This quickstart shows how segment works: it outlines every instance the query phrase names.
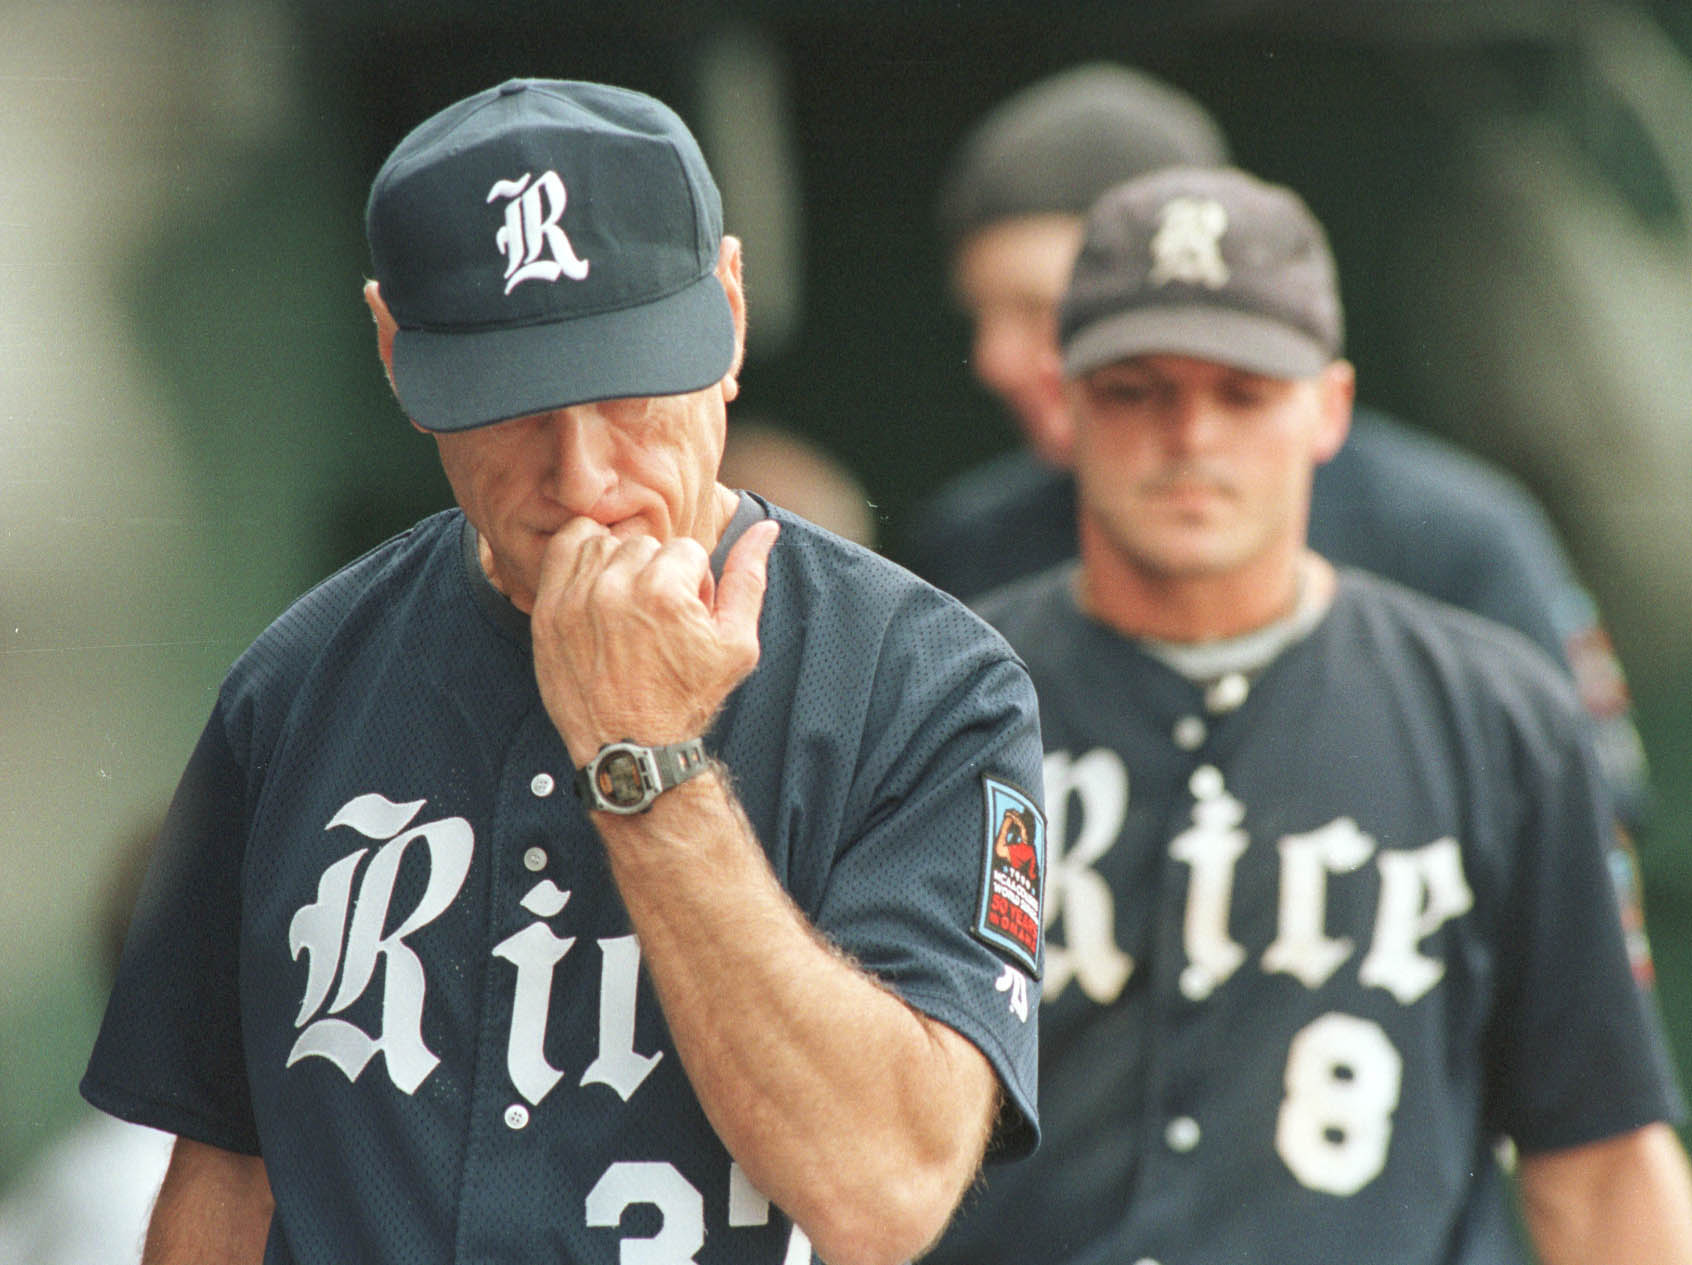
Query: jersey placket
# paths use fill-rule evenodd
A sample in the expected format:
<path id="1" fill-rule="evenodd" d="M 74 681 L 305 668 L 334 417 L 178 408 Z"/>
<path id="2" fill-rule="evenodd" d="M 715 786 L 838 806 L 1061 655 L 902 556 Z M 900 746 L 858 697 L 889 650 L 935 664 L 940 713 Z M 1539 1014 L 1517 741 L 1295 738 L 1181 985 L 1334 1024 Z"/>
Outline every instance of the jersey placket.
<path id="1" fill-rule="evenodd" d="M 1226 926 L 1232 903 L 1232 887 L 1217 884 L 1219 874 L 1233 874 L 1233 859 L 1248 846 L 1240 807 L 1229 798 L 1223 768 L 1228 723 L 1248 699 L 1251 684 L 1242 674 L 1230 673 L 1211 682 L 1189 686 L 1185 704 L 1166 717 L 1161 730 L 1169 744 L 1158 760 L 1170 781 L 1140 793 L 1166 800 L 1170 809 L 1150 844 L 1157 852 L 1156 912 L 1151 917 L 1151 960 L 1142 1003 L 1151 1037 L 1137 1151 L 1120 1248 L 1137 1254 L 1136 1265 L 1165 1265 L 1179 1260 L 1180 1245 L 1144 1239 L 1140 1226 L 1192 1226 L 1208 1146 L 1225 1145 L 1226 1122 L 1209 1118 L 1204 1080 L 1211 1063 L 1202 1053 L 1241 1036 L 1218 1028 L 1227 1012 L 1211 1002 L 1214 994 L 1240 966 L 1238 947 L 1229 939 L 1200 935 L 1201 953 L 1193 954 L 1194 901 L 1201 907 L 1196 917 L 1205 927 Z M 1209 864 L 1219 849 L 1228 854 L 1226 867 Z"/>
<path id="2" fill-rule="evenodd" d="M 524 720 L 507 749 L 485 847 L 491 873 L 480 964 L 462 963 L 463 970 L 481 970 L 482 1009 L 460 1192 L 456 1260 L 466 1262 L 522 1259 L 537 1243 L 555 1240 L 559 1218 L 582 1206 L 587 1190 L 574 1187 L 585 1175 L 562 1172 L 547 1162 L 549 1137 L 556 1133 L 555 1115 L 580 1068 L 554 1066 L 547 1052 L 563 1044 L 547 1035 L 575 1018 L 562 991 L 553 989 L 554 975 L 577 942 L 566 927 L 572 913 L 582 913 L 572 872 L 582 864 L 600 865 L 588 850 L 598 845 L 570 790 L 568 758 L 543 708 L 535 707 Z"/>

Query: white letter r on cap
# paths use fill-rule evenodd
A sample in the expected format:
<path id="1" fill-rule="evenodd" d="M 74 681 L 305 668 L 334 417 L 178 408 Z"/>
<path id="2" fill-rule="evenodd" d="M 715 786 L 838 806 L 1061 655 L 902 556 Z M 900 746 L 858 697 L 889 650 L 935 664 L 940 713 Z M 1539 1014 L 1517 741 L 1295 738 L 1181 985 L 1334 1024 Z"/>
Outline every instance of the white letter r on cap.
<path id="1" fill-rule="evenodd" d="M 580 282 L 589 274 L 589 262 L 578 257 L 559 222 L 568 201 L 565 186 L 555 171 L 547 170 L 531 186 L 528 172 L 517 181 L 496 180 L 484 201 L 491 203 L 497 198 L 509 198 L 503 226 L 495 233 L 495 244 L 507 255 L 505 294 L 509 294 L 519 283 L 535 279 L 555 282 L 563 275 Z M 543 193 L 548 206 L 545 213 L 542 208 Z M 541 257 L 549 250 L 551 258 Z"/>

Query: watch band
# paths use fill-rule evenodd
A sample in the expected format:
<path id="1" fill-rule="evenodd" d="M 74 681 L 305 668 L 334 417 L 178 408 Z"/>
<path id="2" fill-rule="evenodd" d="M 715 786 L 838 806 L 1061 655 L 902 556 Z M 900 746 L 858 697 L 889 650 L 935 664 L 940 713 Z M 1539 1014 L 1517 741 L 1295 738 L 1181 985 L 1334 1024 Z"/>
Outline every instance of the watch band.
<path id="1" fill-rule="evenodd" d="M 702 737 L 683 742 L 650 748 L 658 773 L 657 791 L 660 793 L 675 787 L 704 771 L 708 761 Z"/>
<path id="2" fill-rule="evenodd" d="M 628 816 L 646 811 L 658 795 L 695 777 L 710 765 L 701 737 L 679 743 L 650 747 L 627 740 L 605 744 L 585 766 L 577 770 L 574 783 L 577 794 L 590 808 Z"/>

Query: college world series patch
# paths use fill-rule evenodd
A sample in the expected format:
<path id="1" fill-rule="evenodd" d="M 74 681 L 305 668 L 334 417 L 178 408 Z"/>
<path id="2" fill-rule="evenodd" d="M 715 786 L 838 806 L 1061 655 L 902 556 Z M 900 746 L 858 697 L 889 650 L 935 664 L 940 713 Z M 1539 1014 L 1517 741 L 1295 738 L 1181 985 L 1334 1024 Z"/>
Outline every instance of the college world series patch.
<path id="1" fill-rule="evenodd" d="M 1042 812 L 1028 796 L 1007 782 L 983 775 L 985 802 L 982 881 L 973 934 L 1038 979 L 1042 960 L 1042 897 L 1046 850 L 1045 824 Z"/>

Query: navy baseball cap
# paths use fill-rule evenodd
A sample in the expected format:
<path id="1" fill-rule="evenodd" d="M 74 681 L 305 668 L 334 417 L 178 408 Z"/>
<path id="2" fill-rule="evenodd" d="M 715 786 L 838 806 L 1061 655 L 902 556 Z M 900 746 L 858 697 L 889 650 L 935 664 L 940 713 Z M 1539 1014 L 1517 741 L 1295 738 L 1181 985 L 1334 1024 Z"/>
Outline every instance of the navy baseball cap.
<path id="1" fill-rule="evenodd" d="M 455 431 L 595 400 L 674 394 L 702 389 L 724 377 L 733 362 L 735 332 L 727 297 L 715 273 L 723 232 L 720 196 L 696 141 L 680 118 L 662 103 L 634 91 L 586 82 L 515 79 L 451 105 L 410 132 L 387 158 L 371 186 L 365 225 L 376 281 L 397 326 L 391 373 L 405 413 L 428 431 Z"/>
<path id="2" fill-rule="evenodd" d="M 1334 261 L 1323 228 L 1296 193 L 1234 168 L 1173 168 L 1138 177 L 1108 190 L 1089 211 L 1083 243 L 1059 314 L 1064 372 L 1075 377 L 1112 362 L 1150 354 L 1186 355 L 1281 379 L 1314 378 L 1343 353 L 1343 319 Z"/>
<path id="3" fill-rule="evenodd" d="M 1129 66 L 1100 62 L 1072 67 L 1022 89 L 991 110 L 960 143 L 949 167 L 937 207 L 941 230 L 951 244 L 986 226 L 1010 218 L 1048 214 L 1083 215 L 1102 192 L 1120 182 L 1166 166 L 1225 166 L 1229 161 L 1228 146 L 1219 126 L 1201 103 L 1173 85 Z"/>

